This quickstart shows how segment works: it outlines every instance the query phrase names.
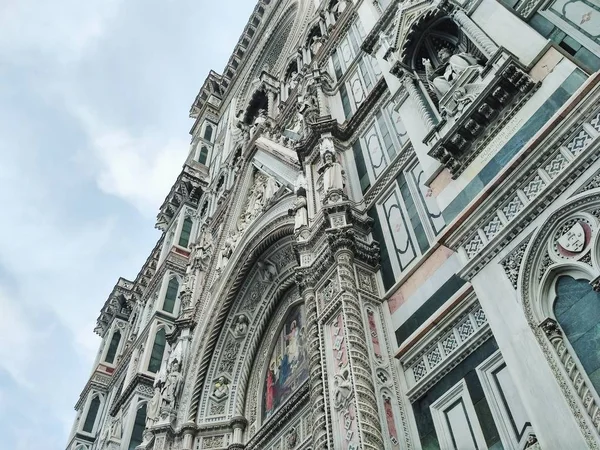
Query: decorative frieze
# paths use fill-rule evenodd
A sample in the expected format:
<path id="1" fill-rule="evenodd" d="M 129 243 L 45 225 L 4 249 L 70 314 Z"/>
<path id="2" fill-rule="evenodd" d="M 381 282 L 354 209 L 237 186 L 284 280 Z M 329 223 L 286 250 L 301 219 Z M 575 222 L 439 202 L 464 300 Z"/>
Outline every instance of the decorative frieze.
<path id="1" fill-rule="evenodd" d="M 448 372 L 477 348 L 491 336 L 491 332 L 484 311 L 472 295 L 442 319 L 441 323 L 423 336 L 408 350 L 401 356 L 400 360 L 408 382 L 408 398 L 412 402 L 418 399 Z"/>

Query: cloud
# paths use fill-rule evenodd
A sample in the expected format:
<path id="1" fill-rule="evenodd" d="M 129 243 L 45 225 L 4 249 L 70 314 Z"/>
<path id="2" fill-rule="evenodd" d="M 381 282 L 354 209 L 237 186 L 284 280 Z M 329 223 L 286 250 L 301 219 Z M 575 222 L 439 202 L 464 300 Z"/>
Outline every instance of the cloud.
<path id="1" fill-rule="evenodd" d="M 0 288 L 0 321 L 0 328 L 2 331 L 2 345 L 0 345 L 0 368 L 9 373 L 14 380 L 31 388 L 31 381 L 27 380 L 27 376 L 34 350 L 34 344 L 42 338 L 42 334 L 37 332 L 31 325 L 22 309 L 17 306 L 18 304 L 14 298 L 10 298 L 3 289 Z M 0 404 L 5 402 L 5 395 L 0 391 Z"/>
<path id="2" fill-rule="evenodd" d="M 88 0 L 84 2 L 76 0 L 45 1 L 29 0 L 4 0 L 0 5 L 0 55 L 11 58 L 13 64 L 17 61 L 31 63 L 40 55 L 49 56 L 62 63 L 67 63 L 79 58 L 88 46 L 103 35 L 109 22 L 117 13 L 122 0 Z"/>
<path id="3" fill-rule="evenodd" d="M 141 136 L 135 136 L 123 129 L 112 129 L 103 124 L 88 111 L 76 108 L 77 113 L 93 149 L 95 161 L 94 166 L 98 187 L 106 193 L 117 196 L 129 202 L 145 215 L 154 216 L 181 169 L 189 147 L 187 139 L 180 139 L 162 136 L 158 133 L 144 131 Z"/>

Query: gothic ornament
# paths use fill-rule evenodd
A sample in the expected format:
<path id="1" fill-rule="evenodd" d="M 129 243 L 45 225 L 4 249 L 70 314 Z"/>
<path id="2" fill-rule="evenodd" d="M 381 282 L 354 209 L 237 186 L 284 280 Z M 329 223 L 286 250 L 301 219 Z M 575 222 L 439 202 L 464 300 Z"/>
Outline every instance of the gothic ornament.
<path id="1" fill-rule="evenodd" d="M 581 223 L 582 222 L 577 222 L 565 233 L 559 237 L 558 242 L 559 246 L 563 249 L 571 253 L 579 253 L 585 248 L 586 240 L 585 231 Z"/>

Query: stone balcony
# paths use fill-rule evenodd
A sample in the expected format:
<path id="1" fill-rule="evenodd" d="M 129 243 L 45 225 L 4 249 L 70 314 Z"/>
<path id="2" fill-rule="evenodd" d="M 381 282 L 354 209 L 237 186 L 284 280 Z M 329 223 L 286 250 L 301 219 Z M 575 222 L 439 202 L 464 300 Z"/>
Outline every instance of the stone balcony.
<path id="1" fill-rule="evenodd" d="M 457 178 L 479 153 L 484 146 L 527 101 L 537 86 L 512 55 L 500 49 L 484 67 L 472 66 L 463 71 L 447 93 L 439 99 L 438 109 L 441 120 L 433 128 L 423 141 L 430 146 L 429 155 L 442 163 L 450 172 L 453 178 Z"/>

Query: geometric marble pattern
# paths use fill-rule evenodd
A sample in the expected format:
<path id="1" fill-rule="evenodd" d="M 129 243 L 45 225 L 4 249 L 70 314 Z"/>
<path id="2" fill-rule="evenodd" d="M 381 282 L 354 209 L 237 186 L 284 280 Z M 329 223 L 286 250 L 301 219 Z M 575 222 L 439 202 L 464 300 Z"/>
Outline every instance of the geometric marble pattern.
<path id="1" fill-rule="evenodd" d="M 439 348 L 435 347 L 431 352 L 427 354 L 427 358 L 430 366 L 432 368 L 436 366 L 442 359 L 442 356 Z"/>
<path id="2" fill-rule="evenodd" d="M 553 180 L 557 175 L 561 173 L 564 168 L 568 163 L 565 157 L 559 152 L 544 168 L 544 169 Z"/>
<path id="3" fill-rule="evenodd" d="M 487 324 L 487 319 L 480 305 L 477 302 L 474 307 L 464 316 L 460 322 L 447 325 L 446 329 L 441 331 L 430 345 L 430 350 L 419 354 L 405 363 L 413 373 L 415 383 L 417 383 L 424 377 L 461 348 L 470 336 Z"/>
<path id="4" fill-rule="evenodd" d="M 598 132 L 600 133 L 600 112 L 598 112 L 594 118 L 590 121 L 590 125 Z"/>
<path id="5" fill-rule="evenodd" d="M 473 334 L 474 330 L 474 329 L 473 325 L 471 321 L 467 316 L 467 319 L 462 322 L 457 328 L 461 341 L 462 341 L 466 340 L 469 336 Z"/>
<path id="6" fill-rule="evenodd" d="M 592 142 L 592 138 L 586 131 L 582 129 L 566 146 L 574 155 L 578 155 L 582 151 Z"/>
<path id="7" fill-rule="evenodd" d="M 426 375 L 427 371 L 427 369 L 425 365 L 425 361 L 422 359 L 418 361 L 418 363 L 413 366 L 412 369 L 415 380 L 415 381 L 419 381 L 422 377 Z"/>
<path id="8" fill-rule="evenodd" d="M 468 257 L 472 259 L 472 256 L 476 255 L 483 246 L 483 242 L 479 234 L 476 234 L 464 247 Z"/>
<path id="9" fill-rule="evenodd" d="M 531 179 L 527 185 L 522 189 L 528 199 L 531 200 L 535 198 L 539 193 L 546 185 L 539 175 L 537 175 L 532 179 Z"/>
<path id="10" fill-rule="evenodd" d="M 483 309 L 479 308 L 473 312 L 473 316 L 475 320 L 477 327 L 479 327 L 485 323 L 486 323 L 486 317 L 484 312 Z"/>
<path id="11" fill-rule="evenodd" d="M 510 221 L 519 213 L 524 206 L 523 202 L 521 200 L 517 195 L 512 200 L 507 203 L 502 209 L 502 211 L 507 219 Z"/>
<path id="12" fill-rule="evenodd" d="M 491 222 L 484 226 L 483 230 L 485 235 L 488 240 L 492 239 L 496 234 L 504 228 L 504 224 L 500 221 L 500 218 L 496 215 L 495 215 L 492 220 Z"/>
<path id="13" fill-rule="evenodd" d="M 456 337 L 454 333 L 452 332 L 442 340 L 442 346 L 445 355 L 449 355 L 452 351 L 458 347 L 458 342 Z"/>

